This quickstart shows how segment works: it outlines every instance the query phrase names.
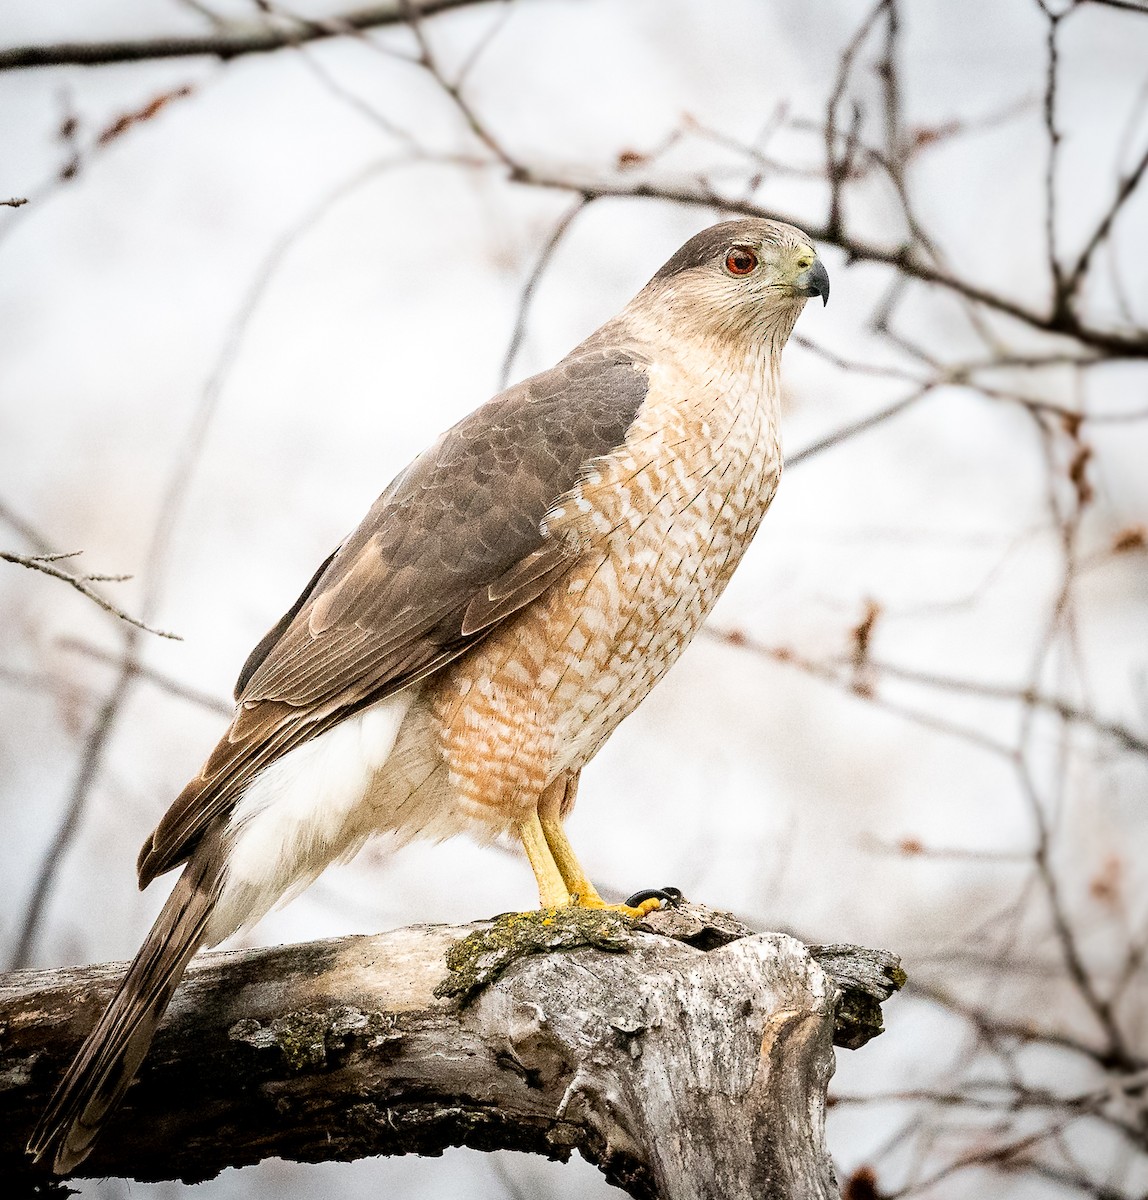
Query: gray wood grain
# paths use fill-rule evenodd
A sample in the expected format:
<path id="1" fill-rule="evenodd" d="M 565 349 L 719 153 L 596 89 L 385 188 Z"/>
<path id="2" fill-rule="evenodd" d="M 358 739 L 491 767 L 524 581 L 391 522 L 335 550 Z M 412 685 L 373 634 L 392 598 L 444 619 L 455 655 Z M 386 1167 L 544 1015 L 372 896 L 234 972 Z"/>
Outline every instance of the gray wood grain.
<path id="1" fill-rule="evenodd" d="M 892 955 L 842 946 L 809 948 L 785 934 L 755 933 L 726 914 L 686 904 L 652 915 L 640 927 L 613 913 L 512 914 L 467 926 L 416 926 L 374 936 L 203 956 L 193 964 L 127 1100 L 82 1171 L 83 1175 L 195 1181 L 272 1155 L 299 1161 L 345 1160 L 380 1154 L 437 1153 L 450 1145 L 525 1150 L 564 1160 L 576 1148 L 630 1195 L 675 1200 L 745 1197 L 792 1200 L 838 1196 L 824 1141 L 825 1093 L 833 1067 L 833 1041 L 853 1046 L 880 1031 L 880 1003 L 903 979 Z M 0 1177 L 32 1184 L 21 1147 L 57 1076 L 107 999 L 124 965 L 102 964 L 54 971 L 23 971 L 0 977 Z M 839 1017 L 856 997 L 867 997 L 877 1012 L 876 1025 Z"/>

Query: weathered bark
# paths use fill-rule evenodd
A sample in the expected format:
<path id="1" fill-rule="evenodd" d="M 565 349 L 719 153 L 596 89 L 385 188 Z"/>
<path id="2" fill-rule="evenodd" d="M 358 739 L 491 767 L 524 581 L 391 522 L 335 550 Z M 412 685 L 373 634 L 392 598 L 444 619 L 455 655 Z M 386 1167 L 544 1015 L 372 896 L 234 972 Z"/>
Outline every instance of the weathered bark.
<path id="1" fill-rule="evenodd" d="M 881 1030 L 880 1004 L 902 981 L 895 957 L 851 947 L 808 947 L 782 934 L 755 934 L 723 914 L 687 904 L 650 916 L 639 928 L 613 913 L 512 914 L 466 927 L 414 927 L 385 934 L 262 950 L 204 955 L 193 963 L 137 1080 L 80 1174 L 193 1181 L 273 1155 L 299 1161 L 345 1160 L 380 1154 L 437 1153 L 449 1145 L 526 1150 L 565 1160 L 575 1148 L 635 1197 L 811 1200 L 838 1195 L 823 1139 L 825 1092 L 833 1067 L 833 1044 L 857 1047 Z M 50 1089 L 114 988 L 122 963 L 63 970 L 14 973 L 0 980 L 0 1177 L 35 1181 L 21 1149 Z"/>

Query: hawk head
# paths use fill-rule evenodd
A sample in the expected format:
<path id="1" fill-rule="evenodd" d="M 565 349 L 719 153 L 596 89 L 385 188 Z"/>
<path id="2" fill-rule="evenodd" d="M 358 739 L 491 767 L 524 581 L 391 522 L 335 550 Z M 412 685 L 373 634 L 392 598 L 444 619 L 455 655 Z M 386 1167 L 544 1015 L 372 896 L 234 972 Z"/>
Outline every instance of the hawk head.
<path id="1" fill-rule="evenodd" d="M 745 334 L 781 334 L 784 340 L 809 296 L 819 296 L 827 303 L 830 288 L 828 275 L 808 236 L 789 224 L 762 219 L 744 219 L 716 224 L 689 239 L 654 276 L 643 292 L 644 299 L 673 308 L 676 316 L 703 327 L 707 333 Z"/>

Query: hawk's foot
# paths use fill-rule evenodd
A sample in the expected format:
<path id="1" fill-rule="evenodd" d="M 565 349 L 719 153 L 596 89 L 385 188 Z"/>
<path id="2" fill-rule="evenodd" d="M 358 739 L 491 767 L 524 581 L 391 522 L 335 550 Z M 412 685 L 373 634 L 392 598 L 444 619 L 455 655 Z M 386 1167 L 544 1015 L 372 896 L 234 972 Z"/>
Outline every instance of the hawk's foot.
<path id="1" fill-rule="evenodd" d="M 662 900 L 661 895 L 648 895 L 646 899 L 631 898 L 638 899 L 638 903 L 608 904 L 594 891 L 585 896 L 575 894 L 571 897 L 573 904 L 583 908 L 606 911 L 617 912 L 636 920 L 641 918 L 660 907 Z"/>

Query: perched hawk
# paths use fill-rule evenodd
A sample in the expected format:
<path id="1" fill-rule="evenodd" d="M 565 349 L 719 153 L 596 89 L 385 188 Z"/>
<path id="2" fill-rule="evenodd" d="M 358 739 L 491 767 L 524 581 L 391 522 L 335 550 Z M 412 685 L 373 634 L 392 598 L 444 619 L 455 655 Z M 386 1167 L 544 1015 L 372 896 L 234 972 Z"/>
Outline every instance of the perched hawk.
<path id="1" fill-rule="evenodd" d="M 184 789 L 143 847 L 137 864 L 141 887 L 181 864 L 183 873 L 122 983 L 61 1082 L 28 1147 L 62 1174 L 77 1167 L 134 1075 L 190 956 L 250 924 L 380 832 L 440 838 L 465 830 L 485 837 L 510 832 L 520 838 L 536 876 L 541 906 L 604 906 L 562 831 L 584 766 L 681 653 L 728 582 L 774 495 L 781 468 L 778 428 L 779 356 L 807 297 L 829 297 L 829 277 L 804 233 L 765 219 L 717 224 L 686 242 L 624 310 L 551 369 L 508 389 L 449 430 L 390 484 L 357 528 L 320 567 L 297 601 L 253 651 L 238 677 L 236 717 L 196 778 Z"/>

